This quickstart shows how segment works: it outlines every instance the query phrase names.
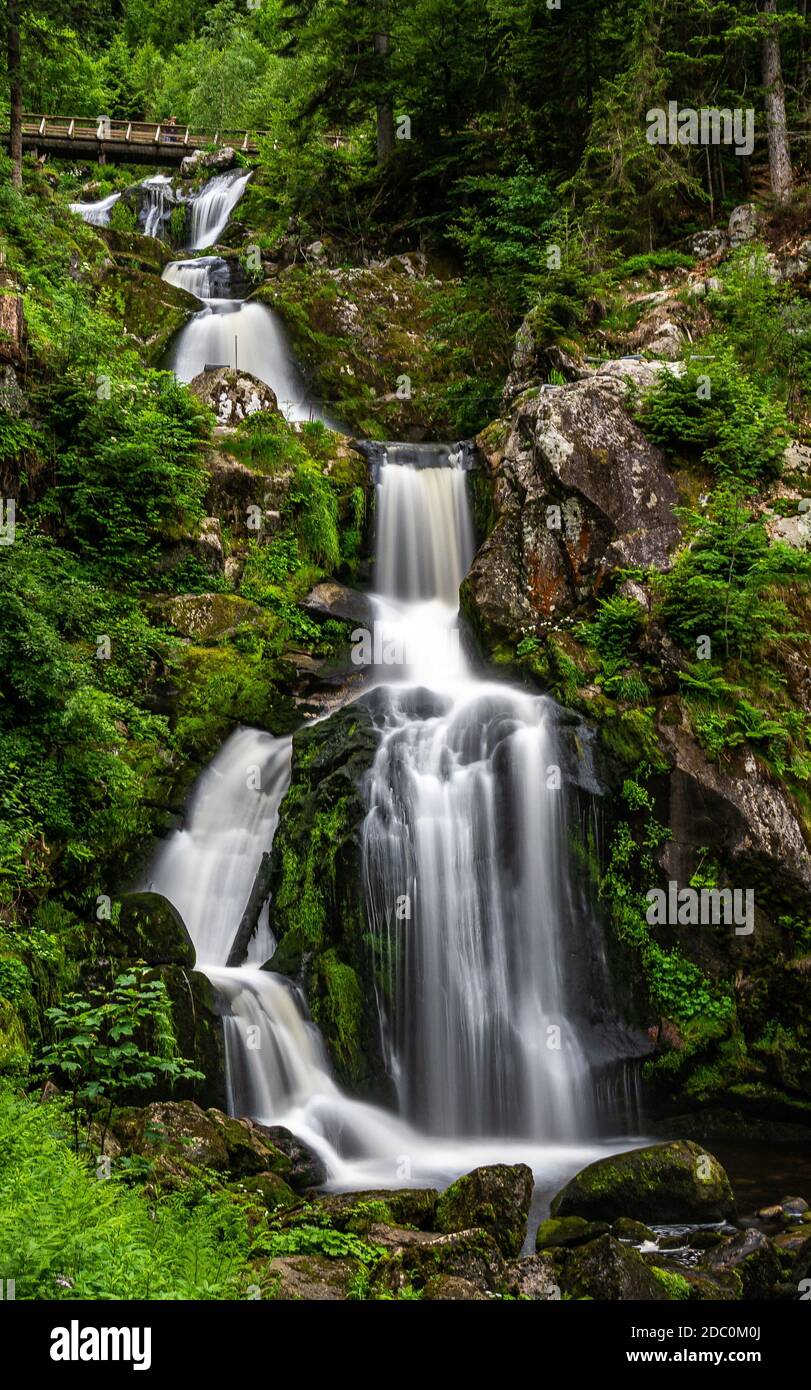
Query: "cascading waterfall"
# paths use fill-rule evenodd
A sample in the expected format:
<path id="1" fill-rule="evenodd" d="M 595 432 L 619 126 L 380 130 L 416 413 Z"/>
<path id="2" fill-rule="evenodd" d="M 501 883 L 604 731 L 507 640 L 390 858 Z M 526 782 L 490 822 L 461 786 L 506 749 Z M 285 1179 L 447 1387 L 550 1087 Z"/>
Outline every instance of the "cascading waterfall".
<path id="1" fill-rule="evenodd" d="M 89 224 L 103 227 L 109 225 L 112 209 L 121 197 L 121 193 L 114 193 L 94 202 L 79 202 L 70 204 L 70 210 L 80 216 Z"/>
<path id="2" fill-rule="evenodd" d="M 162 278 L 169 283 L 192 294 L 202 301 L 215 297 L 223 284 L 228 285 L 227 263 L 221 257 L 200 257 L 194 259 L 182 260 L 170 262 L 163 271 Z"/>
<path id="3" fill-rule="evenodd" d="M 593 1126 L 593 1068 L 611 1056 L 619 1040 L 604 1025 L 608 985 L 597 926 L 570 862 L 567 777 L 574 758 L 559 736 L 560 713 L 554 702 L 473 677 L 455 636 L 456 594 L 471 557 L 471 532 L 463 474 L 459 469 L 384 463 L 378 472 L 378 613 L 384 629 L 383 649 L 403 654 L 399 680 L 376 691 L 382 741 L 369 778 L 369 811 L 363 833 L 368 914 L 386 969 L 380 1001 L 384 1035 L 405 1116 L 433 1134 L 571 1139 L 589 1134 Z M 589 768 L 573 767 L 575 780 L 595 789 Z"/>
<path id="4" fill-rule="evenodd" d="M 189 800 L 185 828 L 174 833 L 157 852 L 139 887 L 163 894 L 178 908 L 192 938 L 197 955 L 196 968 L 208 976 L 229 1009 L 223 1023 L 230 1112 L 268 1123 L 286 1125 L 314 1148 L 324 1160 L 332 1184 L 350 1187 L 359 1181 L 394 1183 L 396 1159 L 418 1137 L 387 1113 L 344 1096 L 335 1084 L 321 1036 L 309 1018 L 305 1000 L 290 980 L 259 967 L 276 949 L 264 908 L 244 965 L 229 968 L 225 963 L 264 852 L 270 848 L 290 774 L 291 738 L 275 738 L 258 730 L 241 728 L 233 733 L 198 781 Z"/>
<path id="5" fill-rule="evenodd" d="M 262 967 L 275 950 L 265 904 L 243 965 L 225 965 L 264 855 L 270 848 L 289 778 L 291 741 L 243 728 L 234 733 L 200 779 L 189 802 L 187 824 L 158 851 L 144 885 L 173 900 L 189 927 L 201 969 L 224 1000 L 227 1085 L 231 1112 L 288 1127 L 322 1156 L 332 1188 L 443 1184 L 480 1163 L 525 1161 L 534 1169 L 541 1199 L 593 1158 L 634 1141 L 595 1139 L 595 1107 L 606 1093 L 629 1087 L 628 1070 L 611 1064 L 634 1053 L 633 1042 L 613 1019 L 601 939 L 582 880 L 569 860 L 577 787 L 587 797 L 598 790 L 589 759 L 589 733 L 550 700 L 474 677 L 459 642 L 458 589 L 474 552 L 462 447 L 451 445 L 376 445 L 377 544 L 374 618 L 382 637 L 370 702 L 381 739 L 367 782 L 368 811 L 363 828 L 363 875 L 368 917 L 380 962 L 378 1003 L 384 1047 L 400 1099 L 401 1117 L 345 1096 L 334 1082 L 325 1047 L 300 991 L 282 976 Z M 199 297 L 206 306 L 178 336 L 172 365 L 188 381 L 208 362 L 228 361 L 227 342 L 237 324 L 239 364 L 269 382 L 281 400 L 301 401 L 302 384 L 278 322 L 264 306 L 216 297 L 229 270 L 217 256 L 171 263 L 164 276 Z"/>
<path id="6" fill-rule="evenodd" d="M 226 227 L 233 210 L 241 198 L 251 176 L 251 171 L 246 172 L 238 169 L 222 173 L 209 180 L 198 194 L 190 201 L 188 250 L 206 249 L 216 244 Z"/>
<path id="7" fill-rule="evenodd" d="M 289 421 L 319 420 L 333 429 L 341 429 L 340 422 L 321 406 L 310 390 L 295 362 L 283 324 L 277 315 L 264 304 L 219 296 L 217 292 L 228 284 L 227 264 L 219 257 L 207 257 L 193 260 L 171 262 L 164 270 L 162 277 L 196 295 L 205 305 L 180 331 L 168 353 L 167 364 L 181 381 L 189 382 L 208 366 L 226 366 L 248 372 L 268 384 L 274 391 L 281 411 Z"/>
<path id="8" fill-rule="evenodd" d="M 143 181 L 141 185 L 142 194 L 139 212 L 140 228 L 143 235 L 152 238 L 160 238 L 169 219 L 174 205 L 171 177 L 158 174 Z"/>

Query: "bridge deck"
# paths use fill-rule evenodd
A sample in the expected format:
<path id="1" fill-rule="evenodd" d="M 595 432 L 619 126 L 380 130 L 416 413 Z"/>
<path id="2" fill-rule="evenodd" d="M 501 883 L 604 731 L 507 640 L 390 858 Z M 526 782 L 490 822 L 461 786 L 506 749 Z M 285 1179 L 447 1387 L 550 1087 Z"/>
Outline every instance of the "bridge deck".
<path id="1" fill-rule="evenodd" d="M 247 156 L 258 156 L 256 137 L 264 132 L 214 130 L 182 125 L 169 126 L 165 123 L 116 121 L 103 117 L 96 119 L 25 114 L 23 118 L 23 148 L 67 158 L 74 157 L 151 164 L 177 164 L 195 150 L 231 146 Z M 7 147 L 10 137 L 8 126 L 5 122 L 0 137 Z"/>

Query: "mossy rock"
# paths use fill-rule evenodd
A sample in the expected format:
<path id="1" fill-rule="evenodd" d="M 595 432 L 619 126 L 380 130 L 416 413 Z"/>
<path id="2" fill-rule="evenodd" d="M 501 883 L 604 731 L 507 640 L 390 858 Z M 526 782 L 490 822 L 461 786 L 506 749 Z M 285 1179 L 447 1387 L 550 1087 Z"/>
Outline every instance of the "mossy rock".
<path id="1" fill-rule="evenodd" d="M 265 1126 L 251 1122 L 254 1129 L 259 1131 L 287 1160 L 287 1164 L 277 1166 L 274 1162 L 274 1169 L 280 1172 L 292 1188 L 298 1192 L 323 1185 L 326 1181 L 327 1175 L 324 1162 L 312 1148 L 283 1126 Z"/>
<path id="2" fill-rule="evenodd" d="M 728 1177 L 718 1160 L 694 1142 L 680 1140 L 623 1153 L 592 1163 L 573 1178 L 552 1201 L 551 1210 L 553 1216 L 579 1215 L 588 1220 L 615 1221 L 620 1215 L 658 1224 L 676 1221 L 711 1222 L 734 1217 L 734 1199 Z"/>
<path id="3" fill-rule="evenodd" d="M 269 1171 L 256 1173 L 249 1177 L 242 1178 L 236 1183 L 231 1184 L 231 1189 L 238 1193 L 247 1193 L 270 1213 L 280 1208 L 285 1209 L 294 1206 L 301 1200 L 278 1173 Z"/>
<path id="4" fill-rule="evenodd" d="M 770 1240 L 763 1232 L 755 1228 L 748 1228 L 735 1236 L 720 1248 L 711 1252 L 707 1260 L 707 1271 L 718 1273 L 736 1272 L 742 1281 L 744 1299 L 763 1299 L 768 1297 L 781 1275 L 781 1262 L 779 1253 Z"/>
<path id="5" fill-rule="evenodd" d="M 293 978 L 305 990 L 313 1018 L 321 1030 L 340 1081 L 354 1092 L 388 1101 L 391 1092 L 382 1054 L 375 991 L 374 962 L 368 944 L 361 855 L 361 831 L 367 809 L 360 786 L 374 759 L 379 740 L 370 711 L 362 699 L 294 735 L 290 786 L 280 809 L 279 825 L 273 844 L 271 867 L 271 928 L 279 944 L 267 967 Z"/>
<path id="6" fill-rule="evenodd" d="M 504 1284 L 505 1266 L 498 1246 L 489 1233 L 481 1229 L 471 1229 L 440 1235 L 417 1232 L 408 1243 L 394 1249 L 379 1262 L 374 1275 L 374 1288 L 378 1293 L 387 1292 L 395 1295 L 406 1289 L 423 1290 L 433 1279 L 443 1276 L 466 1280 L 482 1291 L 495 1292 Z"/>
<path id="7" fill-rule="evenodd" d="M 223 1173 L 230 1171 L 228 1150 L 221 1131 L 198 1105 L 191 1101 L 158 1101 L 143 1107 L 126 1107 L 114 1112 L 110 1128 L 125 1154 L 135 1154 L 154 1161 L 160 1176 L 166 1177 L 187 1175 L 196 1168 L 203 1168 Z"/>
<path id="8" fill-rule="evenodd" d="M 244 624 L 249 626 L 270 638 L 275 624 L 272 615 L 258 605 L 236 595 L 216 593 L 184 594 L 162 600 L 157 606 L 158 615 L 165 625 L 177 633 L 201 644 L 216 642 L 235 635 Z"/>
<path id="9" fill-rule="evenodd" d="M 264 1132 L 249 1120 L 232 1118 L 217 1108 L 210 1108 L 206 1115 L 219 1132 L 226 1147 L 229 1170 L 235 1175 L 247 1177 L 261 1173 L 270 1172 L 286 1180 L 293 1174 L 293 1164 L 290 1158 L 270 1141 Z"/>
<path id="10" fill-rule="evenodd" d="M 489 1232 L 505 1256 L 512 1258 L 519 1254 L 525 1239 L 534 1183 L 532 1170 L 525 1164 L 509 1165 L 498 1164 L 479 1168 L 455 1181 L 440 1197 L 436 1211 L 436 1227 L 439 1231 L 450 1232 L 477 1227 Z"/>
<path id="11" fill-rule="evenodd" d="M 423 1301 L 488 1301 L 488 1295 L 470 1281 L 453 1275 L 442 1274 L 434 1276 L 428 1280 L 422 1292 Z"/>
<path id="12" fill-rule="evenodd" d="M 279 1256 L 258 1268 L 268 1282 L 271 1290 L 267 1296 L 279 1301 L 346 1301 L 351 1282 L 357 1276 L 357 1265 L 355 1261 L 331 1258 L 318 1254 Z"/>
<path id="13" fill-rule="evenodd" d="M 562 1291 L 573 1298 L 588 1298 L 601 1301 L 666 1301 L 671 1295 L 638 1252 L 621 1243 L 608 1233 L 598 1239 L 569 1252 L 560 1277 Z"/>
<path id="14" fill-rule="evenodd" d="M 104 945 L 107 954 L 131 961 L 142 961 L 156 965 L 183 965 L 193 969 L 196 957 L 192 940 L 180 915 L 171 902 L 160 894 L 152 892 L 142 892 L 125 895 L 122 899 L 118 921 L 107 925 L 104 932 Z"/>
<path id="15" fill-rule="evenodd" d="M 612 1224 L 611 1233 L 617 1238 L 638 1245 L 655 1239 L 654 1232 L 642 1222 L 626 1217 L 620 1217 Z"/>
<path id="16" fill-rule="evenodd" d="M 331 1225 L 338 1230 L 364 1234 L 376 1223 L 426 1230 L 433 1228 L 439 1193 L 434 1189 L 415 1188 L 398 1190 L 381 1189 L 358 1192 L 327 1194 L 319 1199 L 319 1211 L 329 1218 Z"/>
<path id="17" fill-rule="evenodd" d="M 141 271 L 132 263 L 121 267 L 117 266 L 105 275 L 102 297 L 112 299 L 112 306 L 120 312 L 127 332 L 142 345 L 150 362 L 157 364 L 160 360 L 174 335 L 201 306 L 195 297 L 153 274 Z"/>
<path id="18" fill-rule="evenodd" d="M 575 1247 L 589 1242 L 606 1233 L 609 1228 L 605 1222 L 590 1222 L 581 1217 L 572 1216 L 566 1217 L 549 1218 L 541 1223 L 536 1234 L 536 1251 L 559 1247 Z"/>

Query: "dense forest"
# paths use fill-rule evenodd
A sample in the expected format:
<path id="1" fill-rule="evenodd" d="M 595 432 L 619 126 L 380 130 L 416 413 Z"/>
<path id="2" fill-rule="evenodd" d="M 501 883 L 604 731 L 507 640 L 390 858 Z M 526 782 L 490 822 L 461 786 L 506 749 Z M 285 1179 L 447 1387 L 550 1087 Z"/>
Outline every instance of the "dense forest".
<path id="1" fill-rule="evenodd" d="M 811 416 L 811 38 L 804 0 L 412 0 L 221 0 L 3 0 L 0 186 L 0 1274 L 22 1299 L 797 1300 L 811 1277 Z M 205 884 L 227 939 L 219 956 L 173 891 L 188 844 L 184 884 Z M 435 647 L 423 661 L 386 655 L 384 624 Z M 238 1049 L 243 1024 L 275 1039 L 264 1073 Z M 356 635 L 369 629 L 377 655 L 364 673 Z M 260 811 L 243 810 L 261 762 Z"/>

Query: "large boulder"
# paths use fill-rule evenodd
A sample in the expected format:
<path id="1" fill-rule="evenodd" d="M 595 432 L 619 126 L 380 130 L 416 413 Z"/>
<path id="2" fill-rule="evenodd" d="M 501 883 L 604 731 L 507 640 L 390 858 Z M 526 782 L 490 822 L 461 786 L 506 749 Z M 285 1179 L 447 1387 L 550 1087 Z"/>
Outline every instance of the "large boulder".
<path id="1" fill-rule="evenodd" d="M 108 923 L 104 941 L 106 953 L 117 958 L 157 965 L 174 964 L 194 967 L 196 955 L 190 935 L 179 913 L 172 903 L 161 894 L 153 892 L 130 893 L 122 898 L 117 922 Z"/>
<path id="2" fill-rule="evenodd" d="M 735 1272 L 741 1277 L 744 1299 L 762 1299 L 767 1297 L 781 1276 L 781 1262 L 776 1248 L 763 1232 L 755 1228 L 748 1228 L 732 1238 L 729 1242 L 709 1255 L 707 1262 L 710 1271 L 717 1273 Z"/>
<path id="3" fill-rule="evenodd" d="M 229 1171 L 228 1147 L 220 1127 L 193 1101 L 156 1101 L 142 1108 L 125 1108 L 114 1113 L 111 1128 L 124 1154 L 137 1155 L 152 1160 L 161 1176 L 167 1178 L 187 1175 L 192 1168 L 204 1168 L 223 1173 Z"/>
<path id="4" fill-rule="evenodd" d="M 236 371 L 227 365 L 202 371 L 190 382 L 189 389 L 203 403 L 213 409 L 219 426 L 233 426 L 261 411 L 278 411 L 277 398 L 272 388 L 258 378 L 244 371 Z"/>
<path id="5" fill-rule="evenodd" d="M 438 1276 L 448 1276 L 467 1281 L 481 1291 L 496 1292 L 504 1284 L 505 1266 L 498 1246 L 487 1232 L 478 1228 L 439 1235 L 427 1232 L 402 1232 L 403 1243 L 390 1249 L 375 1271 L 375 1287 L 378 1292 L 398 1293 L 407 1287 L 421 1290 Z"/>
<path id="6" fill-rule="evenodd" d="M 439 1193 L 434 1189 L 410 1188 L 406 1189 L 385 1189 L 329 1194 L 319 1197 L 318 1210 L 329 1218 L 330 1224 L 336 1229 L 362 1235 L 367 1233 L 374 1224 L 384 1223 L 393 1226 L 407 1226 L 423 1230 L 433 1229 Z"/>
<path id="7" fill-rule="evenodd" d="M 233 1118 L 216 1108 L 210 1108 L 207 1112 L 207 1118 L 215 1127 L 221 1137 L 226 1149 L 229 1171 L 236 1176 L 250 1177 L 265 1172 L 275 1173 L 291 1185 L 295 1172 L 295 1166 L 291 1157 L 270 1139 L 268 1130 L 245 1118 Z"/>
<path id="8" fill-rule="evenodd" d="M 199 149 L 195 150 L 181 161 L 180 170 L 181 177 L 185 179 L 194 177 L 202 171 L 224 172 L 232 168 L 236 165 L 238 157 L 234 148 L 230 146 L 223 146 L 215 150 L 207 152 Z"/>
<path id="9" fill-rule="evenodd" d="M 666 1301 L 669 1296 L 665 1281 L 658 1277 L 637 1251 L 621 1243 L 608 1233 L 598 1239 L 571 1252 L 567 1257 L 560 1275 L 561 1290 L 570 1297 L 579 1299 L 588 1298 L 601 1301 Z"/>
<path id="10" fill-rule="evenodd" d="M 436 1211 L 436 1228 L 445 1233 L 477 1227 L 487 1231 L 494 1239 L 505 1256 L 514 1258 L 519 1254 L 525 1238 L 534 1182 L 531 1168 L 524 1164 L 510 1165 L 499 1164 L 478 1168 L 455 1181 L 440 1197 Z"/>
<path id="11" fill-rule="evenodd" d="M 613 1221 L 622 1215 L 650 1223 L 719 1221 L 734 1216 L 734 1199 L 728 1177 L 717 1159 L 695 1142 L 679 1140 L 634 1150 L 598 1160 L 577 1174 L 556 1196 L 551 1205 L 552 1217 L 577 1215 L 589 1220 Z"/>
<path id="12" fill-rule="evenodd" d="M 541 1223 L 536 1234 L 536 1251 L 557 1248 L 574 1247 L 588 1243 L 607 1233 L 609 1228 L 607 1223 L 588 1221 L 579 1216 L 549 1217 Z M 619 1233 L 615 1230 L 615 1234 L 619 1237 Z"/>
<path id="13" fill-rule="evenodd" d="M 629 384 L 644 389 L 651 385 L 662 366 L 629 359 L 607 364 L 586 380 L 546 390 L 520 404 L 508 427 L 500 432 L 487 431 L 479 440 L 492 476 L 495 526 L 481 547 L 462 586 L 463 608 L 486 648 L 556 625 L 586 599 L 613 567 L 638 565 L 666 570 L 680 534 L 673 512 L 679 497 L 660 450 L 648 441 L 625 406 Z"/>
<path id="14" fill-rule="evenodd" d="M 374 621 L 374 609 L 369 598 L 356 590 L 334 581 L 322 581 L 316 585 L 301 602 L 301 607 L 318 617 L 331 618 L 345 621 L 371 629 Z"/>
<path id="15" fill-rule="evenodd" d="M 280 1171 L 290 1186 L 297 1192 L 320 1186 L 326 1182 L 327 1174 L 325 1164 L 316 1152 L 284 1126 L 265 1126 L 254 1122 L 251 1127 L 260 1133 L 279 1152 L 284 1156 L 285 1162 L 283 1166 L 273 1165 L 275 1171 Z"/>

